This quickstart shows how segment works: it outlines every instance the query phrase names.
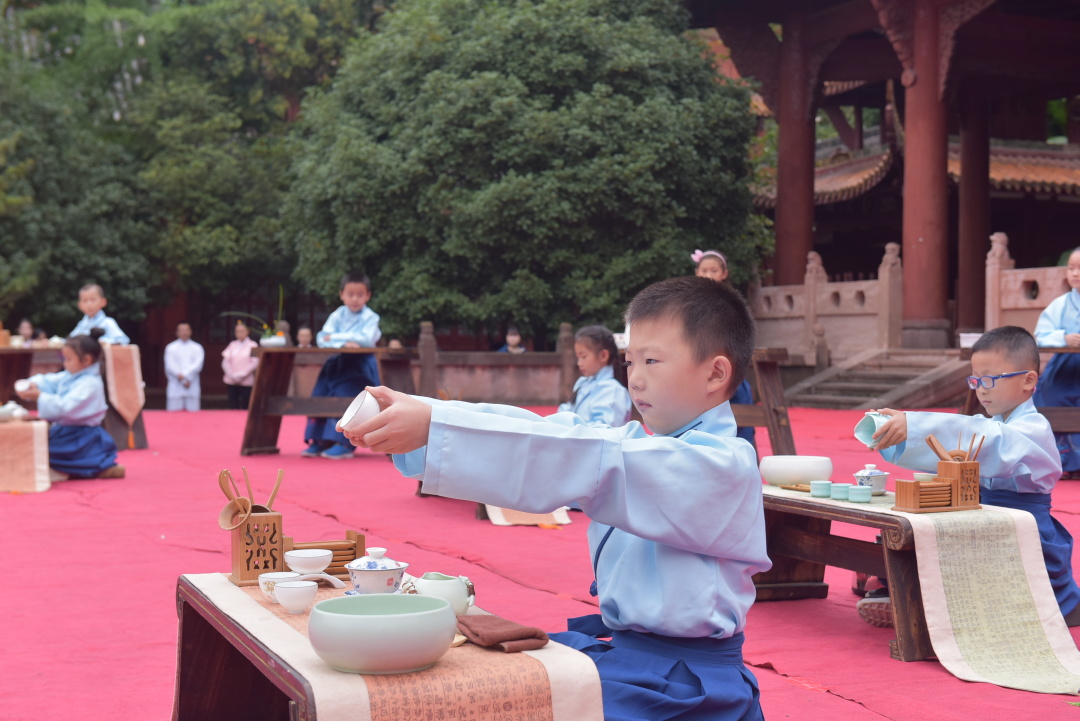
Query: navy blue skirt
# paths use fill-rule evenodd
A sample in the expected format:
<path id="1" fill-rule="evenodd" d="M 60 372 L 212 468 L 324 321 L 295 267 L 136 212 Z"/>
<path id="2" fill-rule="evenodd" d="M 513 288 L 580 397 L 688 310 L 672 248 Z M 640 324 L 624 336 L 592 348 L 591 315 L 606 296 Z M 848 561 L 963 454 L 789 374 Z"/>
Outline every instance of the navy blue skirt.
<path id="1" fill-rule="evenodd" d="M 61 425 L 53 423 L 49 430 L 49 463 L 51 468 L 75 477 L 92 477 L 117 464 L 117 448 L 111 436 L 100 426 L 81 426 Z"/>
<path id="2" fill-rule="evenodd" d="M 1062 353 L 1053 355 L 1040 377 L 1034 396 L 1034 402 L 1037 407 L 1080 407 L 1080 354 L 1066 354 Z M 1080 472 L 1080 433 L 1054 433 L 1055 439 L 1061 457 L 1063 470 L 1067 472 Z"/>
<path id="3" fill-rule="evenodd" d="M 312 392 L 312 397 L 356 397 L 366 386 L 377 386 L 379 382 L 378 364 L 374 354 L 341 354 L 330 356 L 322 368 Z M 343 433 L 336 430 L 337 419 L 317 418 L 309 418 L 305 430 L 305 442 L 309 443 L 317 441 L 327 445 L 334 443 L 352 446 Z"/>
<path id="4" fill-rule="evenodd" d="M 751 386 L 747 380 L 743 380 L 731 398 L 729 403 L 736 404 L 753 404 L 753 396 Z M 737 429 L 737 436 L 747 441 L 756 447 L 755 438 L 755 428 L 751 426 L 739 426 Z"/>
<path id="5" fill-rule="evenodd" d="M 611 642 L 596 639 L 592 634 L 597 630 L 571 619 L 568 626 L 583 628 L 590 632 L 569 631 L 550 635 L 551 639 L 587 654 L 595 661 L 600 677 L 605 721 L 762 721 L 757 679 L 744 665 L 742 655 L 743 633 L 724 639 L 702 638 L 679 638 L 629 631 L 611 631 Z"/>
<path id="6" fill-rule="evenodd" d="M 1038 527 L 1044 560 L 1055 596 L 1063 616 L 1067 616 L 1080 605 L 1080 591 L 1074 579 L 1071 565 L 1073 538 L 1067 529 L 1051 516 L 1051 494 L 1018 493 L 1010 491 L 980 488 L 980 502 L 1030 512 L 1034 517 Z"/>

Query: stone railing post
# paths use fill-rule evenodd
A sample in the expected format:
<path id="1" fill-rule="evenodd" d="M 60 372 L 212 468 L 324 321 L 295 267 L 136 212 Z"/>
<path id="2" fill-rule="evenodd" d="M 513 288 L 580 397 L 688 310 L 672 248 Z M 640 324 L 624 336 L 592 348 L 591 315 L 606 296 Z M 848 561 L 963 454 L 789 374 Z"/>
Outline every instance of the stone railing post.
<path id="1" fill-rule="evenodd" d="M 818 325 L 818 300 L 821 290 L 821 286 L 828 283 L 828 278 L 820 255 L 814 251 L 810 251 L 807 256 L 807 262 L 804 277 L 803 291 L 805 310 L 805 347 L 813 349 L 825 338 L 817 338 L 813 329 Z"/>
<path id="2" fill-rule="evenodd" d="M 878 331 L 879 342 L 886 348 L 900 348 L 902 344 L 903 270 L 900 254 L 900 245 L 896 243 L 886 243 L 884 256 L 878 270 L 879 296 L 878 316 L 879 320 Z"/>
<path id="3" fill-rule="evenodd" d="M 433 398 L 437 397 L 437 371 L 438 355 L 436 342 L 433 329 L 433 323 L 429 321 L 422 321 L 420 325 L 420 334 L 417 346 L 420 364 L 419 395 Z"/>
<path id="4" fill-rule="evenodd" d="M 1002 314 L 1001 310 L 1002 296 L 1001 287 L 1002 271 L 1015 269 L 1015 260 L 1011 258 L 1008 249 L 1008 239 L 1006 233 L 996 232 L 990 236 L 991 248 L 986 257 L 986 273 L 984 326 L 985 330 L 991 330 L 1000 326 Z"/>
<path id="5" fill-rule="evenodd" d="M 572 394 L 574 384 L 578 376 L 574 346 L 574 336 L 572 323 L 561 323 L 557 341 L 556 352 L 560 354 L 559 396 L 561 402 L 569 401 Z"/>

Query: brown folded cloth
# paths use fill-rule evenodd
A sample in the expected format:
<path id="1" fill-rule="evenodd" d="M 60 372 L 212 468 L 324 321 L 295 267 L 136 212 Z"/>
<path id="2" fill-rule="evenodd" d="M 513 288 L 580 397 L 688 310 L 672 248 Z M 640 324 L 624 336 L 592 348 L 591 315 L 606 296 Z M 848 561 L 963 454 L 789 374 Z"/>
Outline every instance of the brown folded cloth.
<path id="1" fill-rule="evenodd" d="M 517 652 L 541 648 L 548 643 L 548 635 L 538 628 L 524 626 L 494 615 L 468 615 L 458 617 L 458 629 L 468 640 L 477 645 L 492 648 L 498 648 L 506 652 Z"/>

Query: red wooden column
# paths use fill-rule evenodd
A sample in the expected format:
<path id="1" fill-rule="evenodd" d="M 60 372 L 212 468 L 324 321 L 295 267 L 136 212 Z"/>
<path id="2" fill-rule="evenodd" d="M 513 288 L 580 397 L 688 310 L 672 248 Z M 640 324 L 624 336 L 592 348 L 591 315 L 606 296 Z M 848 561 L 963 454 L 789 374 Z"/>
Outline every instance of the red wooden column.
<path id="1" fill-rule="evenodd" d="M 957 329 L 961 332 L 983 331 L 986 290 L 985 281 L 986 254 L 989 250 L 990 218 L 990 153 L 989 108 L 985 95 L 980 88 L 967 85 L 960 94 L 960 144 L 959 223 L 957 305 Z"/>
<path id="2" fill-rule="evenodd" d="M 797 285 L 803 282 L 808 253 L 812 250 L 814 213 L 813 194 L 815 133 L 811 107 L 811 82 L 808 56 L 804 34 L 804 15 L 799 11 L 788 16 L 783 25 L 777 106 L 778 138 L 777 201 L 775 216 L 775 234 L 776 238 L 774 283 L 778 285 Z"/>
<path id="3" fill-rule="evenodd" d="M 903 342 L 905 347 L 930 348 L 951 346 L 946 306 L 948 294 L 947 214 L 947 161 L 946 108 L 939 94 L 939 10 L 937 0 L 914 0 L 913 45 L 913 76 L 903 78 L 907 87 L 905 114 L 905 163 L 903 185 L 903 248 L 904 270 Z"/>

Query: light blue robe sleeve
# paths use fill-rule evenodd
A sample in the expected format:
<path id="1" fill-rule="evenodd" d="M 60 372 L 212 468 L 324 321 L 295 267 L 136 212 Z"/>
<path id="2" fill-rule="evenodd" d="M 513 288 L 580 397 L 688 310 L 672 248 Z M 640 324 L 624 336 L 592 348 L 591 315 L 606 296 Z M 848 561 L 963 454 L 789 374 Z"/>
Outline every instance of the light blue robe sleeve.
<path id="1" fill-rule="evenodd" d="M 1048 420 L 1036 411 L 1032 402 L 1028 400 L 1012 412 L 1008 422 L 1001 422 L 1000 417 L 968 416 L 960 414 L 928 412 L 907 412 L 908 438 L 905 442 L 880 452 L 884 460 L 912 471 L 936 472 L 939 459 L 925 443 L 926 436 L 933 435 L 950 451 L 956 447 L 958 435 L 965 452 L 970 444 L 972 433 L 976 435 L 975 446 L 984 435 L 985 440 L 978 456 L 981 486 L 1023 493 L 1050 493 L 1061 475 L 1061 461 Z"/>
<path id="2" fill-rule="evenodd" d="M 1065 347 L 1066 323 L 1064 317 L 1068 307 L 1069 292 L 1054 299 L 1042 312 L 1039 317 L 1033 334 L 1037 343 L 1041 347 Z"/>
<path id="3" fill-rule="evenodd" d="M 65 372 L 49 375 L 55 377 L 45 384 L 50 389 L 41 393 L 37 399 L 38 413 L 41 418 L 65 425 L 99 425 L 107 409 L 103 386 L 98 369 L 93 367 L 74 375 Z"/>
<path id="4" fill-rule="evenodd" d="M 343 306 L 332 313 L 317 337 L 319 347 L 342 348 L 349 342 L 354 342 L 363 347 L 374 347 L 381 338 L 381 331 L 379 327 L 380 316 L 368 307 L 356 314 L 350 312 L 347 307 Z"/>
<path id="5" fill-rule="evenodd" d="M 105 333 L 100 340 L 115 345 L 126 345 L 130 344 L 130 339 L 120 328 L 115 320 L 108 316 L 101 325 Z"/>

